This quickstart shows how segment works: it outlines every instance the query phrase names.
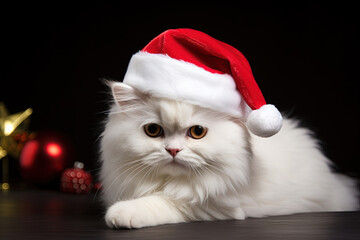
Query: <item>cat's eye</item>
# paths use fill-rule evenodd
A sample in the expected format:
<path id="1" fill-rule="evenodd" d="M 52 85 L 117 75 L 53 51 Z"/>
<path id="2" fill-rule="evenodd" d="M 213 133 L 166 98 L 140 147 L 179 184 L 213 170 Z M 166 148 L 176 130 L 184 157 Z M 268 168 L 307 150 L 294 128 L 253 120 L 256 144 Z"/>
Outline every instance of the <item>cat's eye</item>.
<path id="1" fill-rule="evenodd" d="M 195 139 L 200 139 L 204 137 L 207 133 L 207 128 L 203 127 L 199 125 L 194 125 L 196 126 L 193 126 L 188 130 L 187 135 L 192 138 Z"/>
<path id="2" fill-rule="evenodd" d="M 163 135 L 163 131 L 162 127 L 156 124 L 152 123 L 145 125 L 144 128 L 145 133 L 150 137 L 154 138 L 159 137 Z"/>

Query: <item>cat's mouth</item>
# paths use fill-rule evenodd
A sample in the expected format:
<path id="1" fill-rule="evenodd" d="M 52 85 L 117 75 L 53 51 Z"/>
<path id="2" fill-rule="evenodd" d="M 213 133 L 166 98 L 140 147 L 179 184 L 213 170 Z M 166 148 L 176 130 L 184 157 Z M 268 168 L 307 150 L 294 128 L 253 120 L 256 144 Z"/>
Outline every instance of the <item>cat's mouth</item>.
<path id="1" fill-rule="evenodd" d="M 168 174 L 174 177 L 188 174 L 191 167 L 187 161 L 177 157 L 173 158 L 167 158 L 163 163 L 163 167 L 161 168 L 163 173 Z"/>
<path id="2" fill-rule="evenodd" d="M 176 167 L 183 167 L 181 168 L 187 167 L 186 163 L 183 161 L 177 158 L 173 158 L 166 164 L 168 165 Z"/>

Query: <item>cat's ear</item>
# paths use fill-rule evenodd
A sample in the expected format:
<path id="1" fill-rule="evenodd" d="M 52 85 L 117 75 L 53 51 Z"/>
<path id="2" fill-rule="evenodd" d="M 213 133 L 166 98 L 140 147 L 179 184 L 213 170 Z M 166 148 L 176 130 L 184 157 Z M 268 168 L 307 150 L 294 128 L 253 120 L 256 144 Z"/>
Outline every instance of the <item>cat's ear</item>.
<path id="1" fill-rule="evenodd" d="M 139 92 L 130 86 L 126 84 L 119 82 L 108 82 L 107 84 L 111 89 L 112 94 L 115 102 L 121 107 L 129 106 L 134 105 L 138 103 L 143 100 L 144 96 Z"/>

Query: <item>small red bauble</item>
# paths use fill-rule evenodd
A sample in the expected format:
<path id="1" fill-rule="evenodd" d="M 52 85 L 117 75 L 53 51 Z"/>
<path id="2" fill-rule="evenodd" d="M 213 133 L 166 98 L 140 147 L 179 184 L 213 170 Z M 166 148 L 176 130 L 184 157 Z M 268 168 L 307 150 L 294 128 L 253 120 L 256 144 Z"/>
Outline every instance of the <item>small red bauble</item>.
<path id="1" fill-rule="evenodd" d="M 80 162 L 75 162 L 74 167 L 75 168 L 70 168 L 65 170 L 62 175 L 60 183 L 60 189 L 64 192 L 69 193 L 73 193 L 82 194 L 91 192 L 91 191 L 93 187 L 91 174 L 83 170 L 84 164 Z"/>

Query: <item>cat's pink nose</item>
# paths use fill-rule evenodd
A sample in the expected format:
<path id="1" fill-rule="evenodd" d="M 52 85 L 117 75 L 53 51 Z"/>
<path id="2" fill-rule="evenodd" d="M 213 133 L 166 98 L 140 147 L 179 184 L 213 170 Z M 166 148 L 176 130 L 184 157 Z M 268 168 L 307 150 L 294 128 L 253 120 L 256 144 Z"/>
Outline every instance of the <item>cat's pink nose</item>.
<path id="1" fill-rule="evenodd" d="M 183 149 L 166 148 L 166 151 L 173 157 L 175 157 L 178 153 L 179 152 Z"/>

